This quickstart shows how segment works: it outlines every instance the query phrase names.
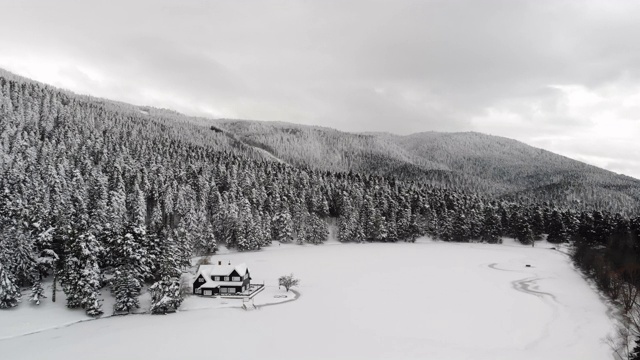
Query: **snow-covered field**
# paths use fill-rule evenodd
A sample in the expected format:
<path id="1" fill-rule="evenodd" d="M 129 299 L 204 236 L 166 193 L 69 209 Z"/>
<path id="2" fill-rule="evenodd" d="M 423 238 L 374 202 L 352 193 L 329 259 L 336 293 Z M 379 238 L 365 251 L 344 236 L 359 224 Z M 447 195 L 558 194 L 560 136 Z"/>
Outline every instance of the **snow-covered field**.
<path id="1" fill-rule="evenodd" d="M 41 309 L 23 303 L 18 309 L 0 312 L 0 355 L 3 360 L 22 359 L 192 359 L 203 358 L 250 359 L 607 359 L 613 356 L 603 340 L 612 329 L 607 307 L 581 276 L 574 271 L 567 256 L 561 252 L 541 247 L 531 248 L 511 243 L 506 245 L 460 244 L 425 241 L 417 244 L 327 244 L 318 246 L 276 245 L 259 252 L 225 254 L 214 257 L 248 264 L 255 282 L 265 281 L 267 289 L 255 298 L 256 305 L 288 299 L 273 297 L 285 293 L 276 287 L 278 276 L 292 272 L 301 279 L 300 296 L 297 300 L 249 311 L 228 307 L 239 306 L 238 302 L 191 297 L 186 300 L 180 313 L 164 316 L 138 315 L 87 321 L 55 328 L 82 318 L 81 313 L 56 309 L 47 299 Z M 26 336 L 20 334 L 49 328 Z"/>

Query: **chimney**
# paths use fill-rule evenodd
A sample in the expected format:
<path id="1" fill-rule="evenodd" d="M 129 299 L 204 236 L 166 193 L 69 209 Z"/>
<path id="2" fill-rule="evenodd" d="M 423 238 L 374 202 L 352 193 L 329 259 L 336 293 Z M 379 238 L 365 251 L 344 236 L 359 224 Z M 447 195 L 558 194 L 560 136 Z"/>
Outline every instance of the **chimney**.
<path id="1" fill-rule="evenodd" d="M 222 262 L 220 261 L 218 261 L 218 265 L 220 266 Z"/>

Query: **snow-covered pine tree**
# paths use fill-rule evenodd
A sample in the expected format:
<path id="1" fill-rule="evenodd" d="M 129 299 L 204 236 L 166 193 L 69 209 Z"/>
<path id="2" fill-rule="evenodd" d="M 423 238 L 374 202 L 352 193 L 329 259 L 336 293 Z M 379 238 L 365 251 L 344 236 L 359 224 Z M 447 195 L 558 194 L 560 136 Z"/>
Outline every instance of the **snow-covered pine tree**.
<path id="1" fill-rule="evenodd" d="M 101 250 L 100 246 L 94 236 L 90 233 L 69 229 L 67 232 L 67 242 L 65 245 L 65 258 L 63 266 L 63 271 L 60 278 L 63 290 L 67 296 L 67 307 L 72 308 L 82 307 L 89 316 L 97 316 L 102 315 L 100 295 L 99 291 L 100 287 L 101 274 L 96 254 L 98 254 Z"/>
<path id="2" fill-rule="evenodd" d="M 396 217 L 397 211 L 398 210 L 393 210 L 392 212 L 391 209 L 387 217 L 385 217 L 386 221 L 387 237 L 386 241 L 392 241 L 394 242 L 398 240 L 397 221 Z"/>
<path id="3" fill-rule="evenodd" d="M 203 232 L 199 246 L 202 253 L 207 255 L 214 254 L 217 247 L 217 241 L 215 235 L 215 231 L 212 225 L 209 221 L 205 219 L 204 221 Z"/>
<path id="4" fill-rule="evenodd" d="M 372 198 L 369 194 L 365 193 L 363 198 L 362 207 L 360 211 L 360 220 L 359 222 L 364 234 L 364 238 L 368 240 L 372 240 L 376 239 L 376 210 L 374 206 L 374 202 Z"/>
<path id="5" fill-rule="evenodd" d="M 370 239 L 374 241 L 386 241 L 388 236 L 388 232 L 387 228 L 386 219 L 378 209 L 373 209 L 373 219 L 372 226 L 370 234 L 371 238 Z"/>
<path id="6" fill-rule="evenodd" d="M 493 244 L 501 242 L 501 227 L 500 218 L 492 206 L 486 206 L 484 210 L 484 215 L 481 228 L 481 237 L 482 241 Z"/>
<path id="7" fill-rule="evenodd" d="M 87 209 L 89 217 L 89 228 L 93 230 L 94 234 L 104 247 L 106 244 L 106 238 L 110 232 L 107 229 L 109 221 L 109 202 L 108 179 L 102 172 L 100 167 L 94 167 L 89 180 Z"/>
<path id="8" fill-rule="evenodd" d="M 119 166 L 115 166 L 113 172 L 110 183 L 107 215 L 108 223 L 108 227 L 110 231 L 110 236 L 120 236 L 127 221 L 126 194 L 124 183 L 122 176 L 122 172 Z"/>
<path id="9" fill-rule="evenodd" d="M 33 283 L 31 293 L 29 299 L 30 302 L 34 302 L 37 305 L 41 304 L 40 303 L 41 299 L 46 298 L 44 294 L 44 289 L 41 282 L 37 281 Z"/>
<path id="10" fill-rule="evenodd" d="M 16 283 L 22 286 L 31 284 L 39 278 L 36 258 L 34 250 L 34 240 L 29 232 L 25 231 L 24 227 L 12 226 L 8 229 L 5 229 L 3 236 L 8 239 L 11 239 L 12 243 L 8 249 L 5 249 L 6 253 L 3 257 L 9 260 L 6 266 L 8 270 L 12 273 L 15 278 Z"/>
<path id="11" fill-rule="evenodd" d="M 138 297 L 140 293 L 144 279 L 148 278 L 155 259 L 150 252 L 152 245 L 146 231 L 146 201 L 136 179 L 127 198 L 127 223 L 122 229 L 122 235 L 110 239 L 109 243 L 111 262 L 116 269 L 115 276 L 112 281 L 111 291 L 116 299 L 113 312 L 129 312 L 138 307 L 139 303 Z"/>
<path id="12" fill-rule="evenodd" d="M 542 235 L 544 228 L 544 224 L 543 211 L 539 206 L 535 206 L 530 209 L 529 217 L 528 217 L 534 240 L 538 240 L 542 239 Z"/>
<path id="13" fill-rule="evenodd" d="M 273 239 L 282 243 L 288 243 L 293 240 L 293 236 L 292 221 L 291 216 L 289 212 L 285 207 L 276 214 L 272 221 L 272 233 Z"/>
<path id="14" fill-rule="evenodd" d="M 19 289 L 16 285 L 13 275 L 3 266 L 2 262 L 0 262 L 0 309 L 4 309 L 11 308 L 17 306 L 20 301 L 21 293 Z"/>
<path id="15" fill-rule="evenodd" d="M 468 242 L 470 239 L 470 231 L 469 220 L 462 211 L 458 210 L 453 220 L 451 236 L 452 236 L 451 240 L 455 242 Z"/>
<path id="16" fill-rule="evenodd" d="M 261 224 L 261 228 L 262 234 L 260 246 L 263 247 L 270 245 L 272 241 L 272 236 L 271 231 L 272 227 L 271 222 L 271 218 L 269 213 L 265 213 L 261 218 L 262 223 Z"/>
<path id="17" fill-rule="evenodd" d="M 552 243 L 560 243 L 568 241 L 568 236 L 566 227 L 565 227 L 563 219 L 559 211 L 554 209 L 549 218 L 548 231 L 548 235 L 547 240 Z"/>
<path id="18" fill-rule="evenodd" d="M 358 213 L 352 204 L 352 202 L 349 198 L 345 193 L 342 197 L 341 213 L 338 219 L 338 238 L 341 242 L 356 241 L 356 234 L 358 217 Z"/>
<path id="19" fill-rule="evenodd" d="M 115 271 L 115 275 L 112 281 L 111 290 L 115 297 L 116 301 L 114 305 L 114 313 L 128 313 L 136 309 L 140 306 L 138 297 L 142 288 L 142 284 L 139 278 L 136 277 L 136 271 L 125 266 Z"/>
<path id="20" fill-rule="evenodd" d="M 151 305 L 150 312 L 153 314 L 164 314 L 176 312 L 183 300 L 183 299 L 180 289 L 180 282 L 175 278 L 165 277 L 155 283 L 148 289 L 151 294 Z"/>
<path id="21" fill-rule="evenodd" d="M 398 205 L 398 210 L 396 218 L 396 225 L 398 237 L 399 241 L 400 240 L 406 241 L 412 238 L 411 229 L 410 227 L 412 214 L 411 213 L 411 209 L 408 203 L 402 198 Z"/>
<path id="22" fill-rule="evenodd" d="M 260 236 L 258 227 L 259 225 L 255 223 L 250 203 L 245 197 L 241 201 L 239 210 L 238 219 L 236 223 L 236 234 L 237 248 L 241 251 L 260 249 Z"/>
<path id="23" fill-rule="evenodd" d="M 88 215 L 85 203 L 87 196 L 86 188 L 80 172 L 75 170 L 72 182 L 74 191 L 71 197 L 71 206 L 69 210 L 71 222 L 62 231 L 64 259 L 60 278 L 64 292 L 67 296 L 67 306 L 71 308 L 82 307 L 89 316 L 98 316 L 102 314 L 99 289 L 101 288 L 101 271 L 98 264 L 98 256 L 103 250 L 96 238 L 88 227 Z"/>
<path id="24" fill-rule="evenodd" d="M 526 216 L 518 211 L 513 211 L 512 215 L 510 220 L 514 237 L 521 243 L 525 245 L 530 245 L 534 244 L 534 239 L 532 230 L 530 225 Z"/>
<path id="25" fill-rule="evenodd" d="M 324 242 L 328 238 L 329 234 L 329 230 L 325 221 L 321 219 L 318 215 L 314 214 L 310 214 L 308 221 L 309 225 L 307 229 L 307 242 L 314 244 L 320 244 Z"/>

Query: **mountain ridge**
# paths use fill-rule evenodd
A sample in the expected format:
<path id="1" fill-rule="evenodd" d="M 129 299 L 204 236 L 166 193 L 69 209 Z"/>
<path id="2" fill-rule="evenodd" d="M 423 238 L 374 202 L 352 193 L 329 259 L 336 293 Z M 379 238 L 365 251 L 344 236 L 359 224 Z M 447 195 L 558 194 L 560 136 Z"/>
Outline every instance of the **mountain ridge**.
<path id="1" fill-rule="evenodd" d="M 70 97 L 103 105 L 110 108 L 137 114 L 170 125 L 170 123 L 183 124 L 171 131 L 179 131 L 180 126 L 204 127 L 224 133 L 225 137 L 216 137 L 216 143 L 220 143 L 221 149 L 237 150 L 268 161 L 278 161 L 317 170 L 362 173 L 423 182 L 443 188 L 459 189 L 497 198 L 514 199 L 527 202 L 552 202 L 556 205 L 581 210 L 595 208 L 632 215 L 640 212 L 640 180 L 591 165 L 509 138 L 472 131 L 460 132 L 445 132 L 427 131 L 404 135 L 381 132 L 351 133 L 323 126 L 297 124 L 280 121 L 269 121 L 226 119 L 212 119 L 185 115 L 175 111 L 78 94 L 16 75 L 0 68 L 0 75 L 21 81 L 52 88 Z"/>
<path id="2" fill-rule="evenodd" d="M 533 202 L 545 202 L 552 201 L 558 205 L 585 208 L 592 206 L 618 212 L 637 213 L 640 206 L 640 180 L 604 169 L 543 149 L 534 147 L 514 139 L 477 132 L 441 132 L 429 131 L 405 135 L 372 132 L 364 133 L 352 133 L 324 127 L 303 125 L 283 122 L 267 122 L 252 120 L 216 119 L 216 124 L 247 144 L 259 147 L 290 164 L 332 171 L 361 172 L 413 180 L 425 181 L 438 186 L 458 188 L 498 197 L 523 199 Z M 556 191 L 562 187 L 561 193 L 548 193 L 549 189 Z"/>

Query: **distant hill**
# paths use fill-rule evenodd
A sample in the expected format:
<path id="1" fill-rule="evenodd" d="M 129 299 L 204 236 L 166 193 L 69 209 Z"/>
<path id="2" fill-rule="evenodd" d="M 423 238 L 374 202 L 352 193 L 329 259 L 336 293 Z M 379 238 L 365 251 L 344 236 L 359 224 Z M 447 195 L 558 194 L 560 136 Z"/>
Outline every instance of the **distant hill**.
<path id="1" fill-rule="evenodd" d="M 568 206 L 578 209 L 598 208 L 630 214 L 640 213 L 640 180 L 621 175 L 510 139 L 473 132 L 452 133 L 426 132 L 403 136 L 381 133 L 347 133 L 328 128 L 279 122 L 265 122 L 241 120 L 216 120 L 217 126 L 232 134 L 245 144 L 259 148 L 292 165 L 305 166 L 324 170 L 369 173 L 406 179 L 424 181 L 443 187 L 461 189 L 504 198 L 535 202 L 552 202 L 557 205 Z"/>
<path id="2" fill-rule="evenodd" d="M 143 126 L 163 128 L 165 135 L 185 140 L 193 145 L 206 144 L 220 150 L 253 158 L 286 163 L 295 166 L 326 171 L 371 174 L 423 182 L 443 188 L 456 189 L 496 198 L 534 203 L 551 202 L 555 205 L 581 210 L 598 209 L 632 215 L 640 214 L 640 180 L 608 171 L 510 139 L 473 132 L 455 133 L 426 132 L 403 136 L 384 133 L 348 133 L 325 127 L 301 125 L 283 122 L 270 122 L 230 119 L 210 119 L 186 116 L 172 110 L 141 106 L 76 94 L 66 90 L 54 89 L 62 102 L 73 101 L 87 102 L 117 113 L 118 117 L 129 118 L 139 121 L 153 120 Z M 36 82 L 13 74 L 0 69 L 0 76 L 24 84 L 40 85 Z"/>

